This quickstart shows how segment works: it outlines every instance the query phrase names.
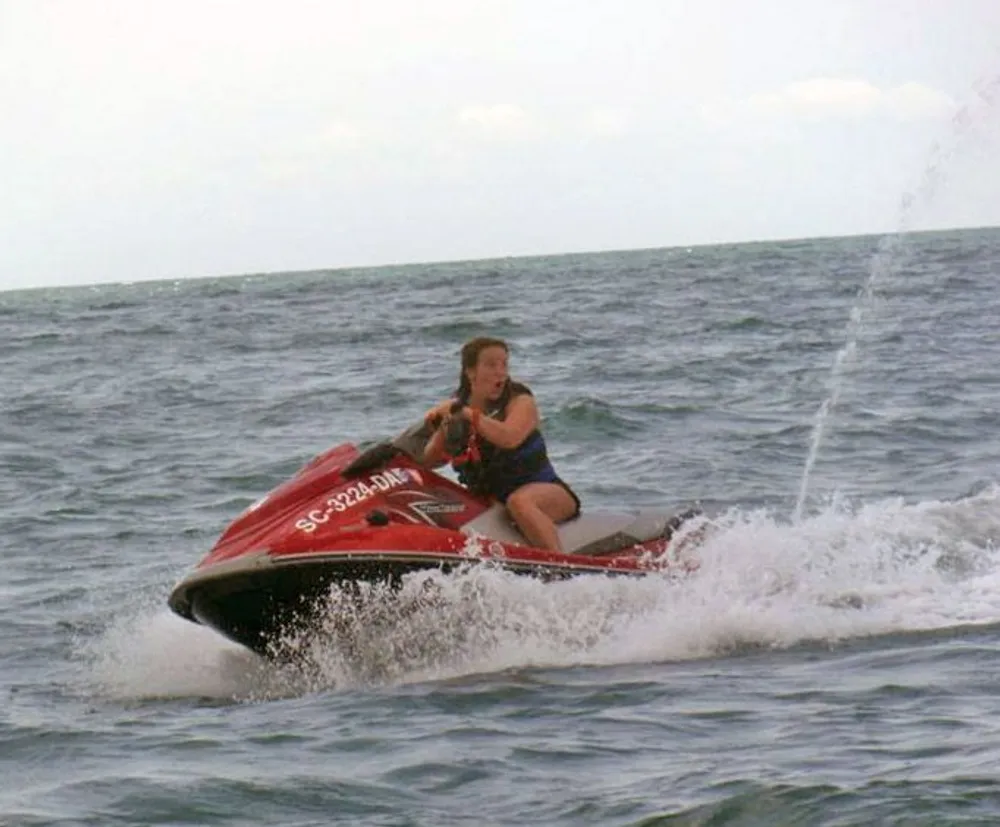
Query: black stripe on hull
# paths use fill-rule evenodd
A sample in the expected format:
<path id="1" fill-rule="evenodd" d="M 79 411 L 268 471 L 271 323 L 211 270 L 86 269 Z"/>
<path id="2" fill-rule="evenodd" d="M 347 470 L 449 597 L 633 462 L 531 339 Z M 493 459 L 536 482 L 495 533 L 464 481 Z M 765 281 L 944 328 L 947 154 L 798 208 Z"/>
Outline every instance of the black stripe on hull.
<path id="1" fill-rule="evenodd" d="M 224 576 L 206 578 L 200 582 L 191 584 L 185 596 L 192 618 L 232 640 L 268 658 L 276 654 L 273 645 L 283 633 L 307 628 L 314 620 L 332 586 L 359 582 L 386 583 L 398 588 L 404 575 L 420 571 L 437 570 L 446 572 L 481 561 L 457 558 L 375 555 L 345 555 L 323 560 L 274 561 L 273 565 L 228 573 Z M 647 572 L 635 571 L 611 571 L 595 567 L 574 567 L 504 561 L 496 561 L 506 570 L 547 580 L 559 580 L 582 574 L 641 576 Z"/>

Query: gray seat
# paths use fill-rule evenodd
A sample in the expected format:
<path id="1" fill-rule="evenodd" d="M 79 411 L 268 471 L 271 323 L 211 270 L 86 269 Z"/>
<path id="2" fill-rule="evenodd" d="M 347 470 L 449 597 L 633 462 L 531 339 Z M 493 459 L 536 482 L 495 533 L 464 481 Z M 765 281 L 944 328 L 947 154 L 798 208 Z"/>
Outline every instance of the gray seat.
<path id="1" fill-rule="evenodd" d="M 689 513 L 642 512 L 634 514 L 595 511 L 584 513 L 561 524 L 557 528 L 563 549 L 567 553 L 595 556 L 606 555 L 637 543 L 668 535 Z M 528 541 L 513 522 L 502 505 L 497 504 L 463 527 L 462 531 L 469 535 L 480 534 L 500 541 L 527 545 Z"/>

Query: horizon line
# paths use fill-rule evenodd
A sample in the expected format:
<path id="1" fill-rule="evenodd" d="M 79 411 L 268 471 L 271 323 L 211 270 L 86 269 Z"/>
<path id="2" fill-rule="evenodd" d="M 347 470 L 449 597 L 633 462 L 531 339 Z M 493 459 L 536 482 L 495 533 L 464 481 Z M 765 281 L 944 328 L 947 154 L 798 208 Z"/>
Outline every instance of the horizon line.
<path id="1" fill-rule="evenodd" d="M 732 247 L 782 243 L 794 243 L 851 239 L 902 237 L 967 231 L 1000 230 L 1000 225 L 986 224 L 982 225 L 966 225 L 914 230 L 898 230 L 882 232 L 857 232 L 833 235 L 783 236 L 716 242 L 699 242 L 653 246 L 571 250 L 552 252 L 486 255 L 467 258 L 433 259 L 418 261 L 388 261 L 375 264 L 349 264 L 288 270 L 274 270 L 206 275 L 164 276 L 68 284 L 55 284 L 26 287 L 0 288 L 0 293 L 16 293 L 46 290 L 64 290 L 184 281 L 191 282 L 297 274 L 328 273 L 389 268 L 424 267 L 520 260 L 660 251 L 714 247 Z"/>

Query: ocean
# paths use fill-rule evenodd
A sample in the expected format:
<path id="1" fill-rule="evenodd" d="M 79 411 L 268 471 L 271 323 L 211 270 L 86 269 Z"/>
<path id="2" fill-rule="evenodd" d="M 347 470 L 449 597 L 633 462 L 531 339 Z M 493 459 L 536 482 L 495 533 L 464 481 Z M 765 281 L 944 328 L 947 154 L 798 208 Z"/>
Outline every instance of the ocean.
<path id="1" fill-rule="evenodd" d="M 0 514 L 0 823 L 7 825 L 948 825 L 1000 825 L 1000 335 L 1000 229 L 981 229 L 875 237 L 822 239 L 1 292 Z M 554 464 L 590 508 L 634 509 L 700 502 L 715 524 L 692 576 L 541 582 L 484 567 L 438 580 L 444 601 L 346 649 L 331 643 L 308 673 L 269 663 L 169 611 L 166 595 L 240 512 L 329 446 L 393 436 L 454 389 L 461 343 L 482 333 L 510 341 L 512 374 L 534 390 Z"/>

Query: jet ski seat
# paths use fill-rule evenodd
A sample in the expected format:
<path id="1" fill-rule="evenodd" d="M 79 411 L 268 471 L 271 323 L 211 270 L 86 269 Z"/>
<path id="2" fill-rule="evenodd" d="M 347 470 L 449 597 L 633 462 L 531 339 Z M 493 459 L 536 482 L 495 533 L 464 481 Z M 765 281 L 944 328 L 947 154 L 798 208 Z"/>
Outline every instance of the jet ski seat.
<path id="1" fill-rule="evenodd" d="M 696 509 L 688 509 L 682 512 L 642 512 L 635 514 L 627 514 L 608 512 L 585 512 L 557 526 L 557 530 L 565 553 L 592 556 L 607 555 L 637 543 L 671 535 L 681 523 L 701 512 Z M 478 534 L 501 541 L 528 545 L 527 540 L 510 518 L 502 505 L 494 504 L 490 509 L 463 527 L 462 531 L 471 536 Z"/>

